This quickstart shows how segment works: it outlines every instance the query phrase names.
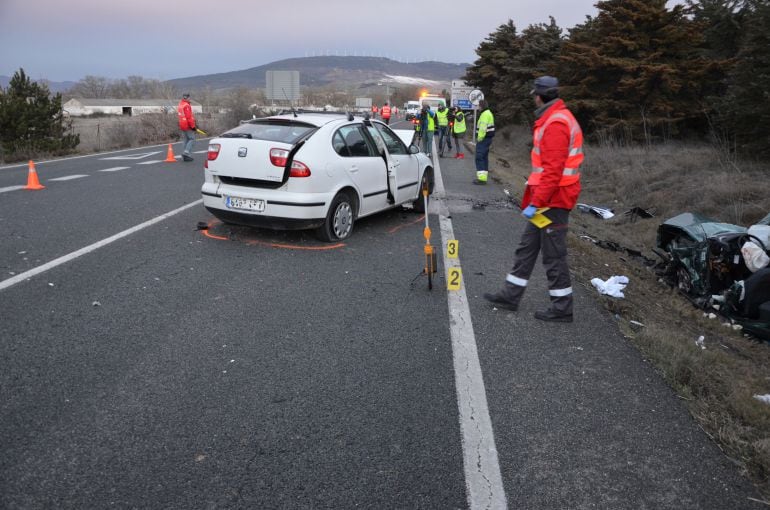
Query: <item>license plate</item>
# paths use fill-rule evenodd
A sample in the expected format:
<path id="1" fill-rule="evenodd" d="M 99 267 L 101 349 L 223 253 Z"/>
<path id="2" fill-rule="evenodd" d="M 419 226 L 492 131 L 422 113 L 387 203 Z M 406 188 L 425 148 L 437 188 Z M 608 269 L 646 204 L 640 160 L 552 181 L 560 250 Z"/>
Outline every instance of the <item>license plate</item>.
<path id="1" fill-rule="evenodd" d="M 260 199 L 253 199 L 237 197 L 227 196 L 226 199 L 226 207 L 233 209 L 238 209 L 259 212 L 263 212 L 265 208 L 265 201 Z"/>

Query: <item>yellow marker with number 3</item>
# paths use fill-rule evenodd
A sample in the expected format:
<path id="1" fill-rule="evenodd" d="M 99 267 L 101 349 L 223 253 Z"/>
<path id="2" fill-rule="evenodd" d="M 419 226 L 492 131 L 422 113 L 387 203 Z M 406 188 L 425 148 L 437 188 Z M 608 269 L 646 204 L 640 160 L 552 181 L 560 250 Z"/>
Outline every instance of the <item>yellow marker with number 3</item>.
<path id="1" fill-rule="evenodd" d="M 453 267 L 448 270 L 447 286 L 448 290 L 460 290 L 462 279 L 461 269 L 458 267 Z"/>
<path id="2" fill-rule="evenodd" d="M 447 243 L 447 258 L 454 259 L 458 258 L 459 250 L 459 242 L 456 240 L 449 240 Z"/>

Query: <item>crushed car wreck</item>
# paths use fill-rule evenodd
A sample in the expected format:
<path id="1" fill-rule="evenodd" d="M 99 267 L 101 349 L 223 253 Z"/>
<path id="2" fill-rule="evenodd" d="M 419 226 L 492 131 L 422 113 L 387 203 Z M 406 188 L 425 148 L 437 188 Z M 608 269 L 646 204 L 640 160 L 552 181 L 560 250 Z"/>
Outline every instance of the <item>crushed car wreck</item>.
<path id="1" fill-rule="evenodd" d="M 718 222 L 696 213 L 684 213 L 664 221 L 658 228 L 656 252 L 665 262 L 659 266 L 659 273 L 669 284 L 674 285 L 698 307 L 705 308 L 712 307 L 724 316 L 743 327 L 745 331 L 761 339 L 770 340 L 770 270 L 767 266 L 770 246 L 770 214 L 749 229 L 731 224 Z"/>

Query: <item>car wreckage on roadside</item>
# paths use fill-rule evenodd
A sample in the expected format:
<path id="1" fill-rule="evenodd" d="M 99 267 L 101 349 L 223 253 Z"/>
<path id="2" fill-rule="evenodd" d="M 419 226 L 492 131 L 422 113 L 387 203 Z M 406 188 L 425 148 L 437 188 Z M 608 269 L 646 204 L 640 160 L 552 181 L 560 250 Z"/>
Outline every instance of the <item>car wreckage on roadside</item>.
<path id="1" fill-rule="evenodd" d="M 712 308 L 736 324 L 740 324 L 746 332 L 764 340 L 770 340 L 770 214 L 748 229 L 737 225 L 721 223 L 696 213 L 683 213 L 665 221 L 658 228 L 656 253 L 665 261 L 660 266 L 659 274 L 683 293 L 697 306 L 704 309 Z"/>

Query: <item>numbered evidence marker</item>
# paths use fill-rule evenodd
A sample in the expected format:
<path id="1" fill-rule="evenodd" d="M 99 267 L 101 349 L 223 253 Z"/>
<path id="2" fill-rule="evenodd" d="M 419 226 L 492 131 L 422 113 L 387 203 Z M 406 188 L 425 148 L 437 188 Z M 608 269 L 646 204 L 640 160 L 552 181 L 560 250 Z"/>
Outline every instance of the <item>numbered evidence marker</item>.
<path id="1" fill-rule="evenodd" d="M 457 267 L 451 267 L 448 271 L 447 284 L 448 290 L 460 290 L 462 279 L 461 268 Z"/>
<path id="2" fill-rule="evenodd" d="M 447 258 L 454 259 L 458 258 L 459 248 L 459 242 L 456 240 L 449 240 L 447 243 Z"/>

